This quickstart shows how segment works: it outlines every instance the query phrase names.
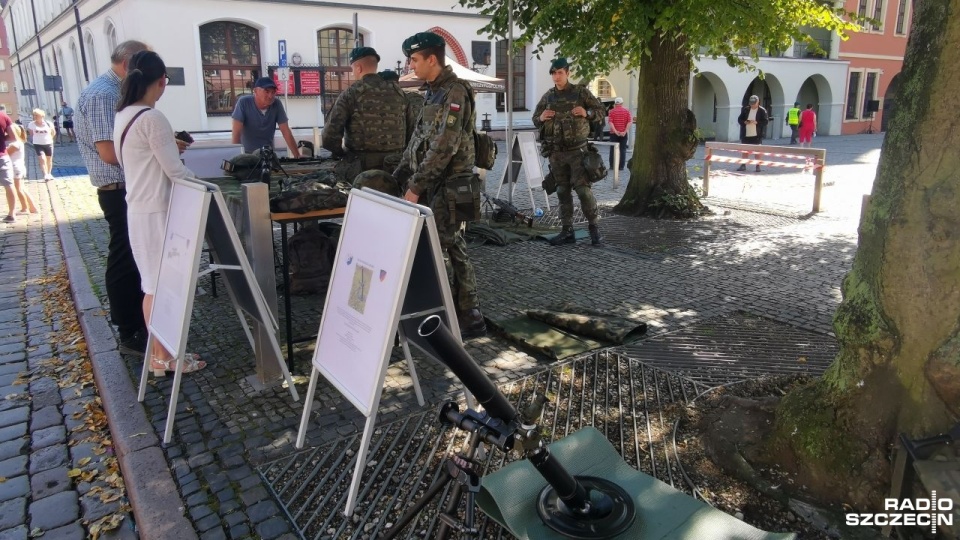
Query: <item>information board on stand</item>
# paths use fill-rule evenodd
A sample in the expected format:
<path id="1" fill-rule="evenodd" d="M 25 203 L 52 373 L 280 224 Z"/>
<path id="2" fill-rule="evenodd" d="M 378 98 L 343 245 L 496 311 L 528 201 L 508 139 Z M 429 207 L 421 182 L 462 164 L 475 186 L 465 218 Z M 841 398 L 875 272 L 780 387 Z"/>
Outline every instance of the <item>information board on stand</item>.
<path id="1" fill-rule="evenodd" d="M 433 216 L 428 208 L 368 189 L 353 189 L 349 197 L 327 297 L 324 305 L 296 447 L 303 448 L 318 380 L 320 374 L 367 418 L 356 461 L 345 513 L 352 516 L 367 451 L 370 443 L 395 337 L 398 332 L 418 402 L 422 406 L 424 401 L 414 363 L 409 351 L 408 340 L 429 354 L 433 351 L 418 336 L 415 325 L 429 314 L 439 314 L 457 336 L 459 330 Z"/>
<path id="2" fill-rule="evenodd" d="M 245 318 L 249 316 L 263 327 L 270 329 L 269 338 L 277 359 L 283 359 L 276 337 L 277 320 L 268 308 L 243 249 L 222 195 L 216 185 L 200 181 L 174 180 L 164 236 L 156 295 L 150 317 L 147 355 L 149 359 L 156 346 L 161 345 L 178 359 L 176 366 L 163 442 L 168 444 L 171 439 L 197 283 L 199 276 L 216 271 L 222 276 L 229 297 L 252 349 L 256 345 Z M 145 398 L 150 362 L 145 360 L 142 371 L 138 399 L 141 403 Z M 279 360 L 281 370 L 294 400 L 299 399 L 285 362 Z M 208 245 L 212 262 L 205 270 L 200 270 L 203 239 Z"/>
<path id="3" fill-rule="evenodd" d="M 534 189 L 540 190 L 544 197 L 544 206 L 548 211 L 550 207 L 549 197 L 543 190 L 542 184 L 545 175 L 535 133 L 531 131 L 516 132 L 508 153 L 510 160 L 504 168 L 496 193 L 498 199 L 505 183 L 509 184 L 506 188 L 511 190 L 511 200 L 514 196 L 520 175 L 521 167 L 526 181 L 526 188 L 532 210 L 537 207 L 534 196 Z"/>

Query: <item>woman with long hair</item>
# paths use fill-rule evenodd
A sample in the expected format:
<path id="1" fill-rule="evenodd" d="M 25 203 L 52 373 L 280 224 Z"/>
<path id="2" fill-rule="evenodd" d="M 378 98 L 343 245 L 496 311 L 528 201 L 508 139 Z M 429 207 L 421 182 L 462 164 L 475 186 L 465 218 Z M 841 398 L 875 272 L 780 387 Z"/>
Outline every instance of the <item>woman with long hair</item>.
<path id="1" fill-rule="evenodd" d="M 117 157 L 125 174 L 128 229 L 132 251 L 141 276 L 141 287 L 144 293 L 143 307 L 145 320 L 149 323 L 159 272 L 168 208 L 174 179 L 195 178 L 194 174 L 180 161 L 178 148 L 171 125 L 162 113 L 154 108 L 165 90 L 168 82 L 165 65 L 159 55 L 152 51 L 140 51 L 130 59 L 127 75 L 122 84 L 113 137 Z M 154 340 L 153 352 L 147 360 L 155 375 L 159 376 L 176 368 L 176 359 L 158 342 Z M 196 371 L 207 365 L 194 354 L 186 354 L 184 373 Z"/>

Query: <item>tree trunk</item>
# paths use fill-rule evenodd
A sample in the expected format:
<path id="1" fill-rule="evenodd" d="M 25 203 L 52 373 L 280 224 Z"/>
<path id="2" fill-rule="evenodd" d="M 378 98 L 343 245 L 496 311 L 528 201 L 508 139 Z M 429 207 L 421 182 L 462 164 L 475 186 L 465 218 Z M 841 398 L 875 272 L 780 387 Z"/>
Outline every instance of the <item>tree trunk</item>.
<path id="1" fill-rule="evenodd" d="M 686 161 L 692 157 L 696 147 L 696 121 L 688 107 L 688 90 L 692 59 L 684 36 L 672 35 L 651 43 L 650 55 L 643 60 L 639 72 L 638 108 L 636 118 L 636 138 L 630 171 L 631 176 L 623 198 L 613 211 L 626 215 L 640 215 L 651 212 L 650 202 L 663 194 L 686 194 L 690 188 L 686 172 Z"/>
<path id="2" fill-rule="evenodd" d="M 898 94 L 898 104 L 885 139 L 871 200 L 861 222 L 859 247 L 852 269 L 843 282 L 843 300 L 833 320 L 841 351 L 824 377 L 813 386 L 786 395 L 777 410 L 776 431 L 768 448 L 778 461 L 795 464 L 807 486 L 863 508 L 876 506 L 887 493 L 890 477 L 889 452 L 899 431 L 918 438 L 947 431 L 960 413 L 960 191 L 960 125 L 956 117 L 960 105 L 960 27 L 960 0 L 922 1 L 915 3 L 915 17 L 901 76 L 904 91 Z"/>

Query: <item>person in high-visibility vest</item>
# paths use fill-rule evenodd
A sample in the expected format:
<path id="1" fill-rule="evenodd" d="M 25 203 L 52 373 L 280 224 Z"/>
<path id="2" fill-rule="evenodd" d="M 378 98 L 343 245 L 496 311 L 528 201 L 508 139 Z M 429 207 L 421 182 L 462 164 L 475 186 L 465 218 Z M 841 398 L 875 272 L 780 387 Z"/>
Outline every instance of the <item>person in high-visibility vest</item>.
<path id="1" fill-rule="evenodd" d="M 801 111 L 799 102 L 795 102 L 792 108 L 787 111 L 787 115 L 786 122 L 791 130 L 791 137 L 790 144 L 793 145 L 797 144 L 798 132 L 799 132 L 800 116 Z"/>

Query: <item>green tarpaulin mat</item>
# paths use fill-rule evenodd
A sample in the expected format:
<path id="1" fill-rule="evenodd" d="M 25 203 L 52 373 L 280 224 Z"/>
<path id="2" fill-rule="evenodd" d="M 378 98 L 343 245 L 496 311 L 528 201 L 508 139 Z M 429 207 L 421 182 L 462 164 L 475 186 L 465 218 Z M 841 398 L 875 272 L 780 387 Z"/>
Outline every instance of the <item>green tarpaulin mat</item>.
<path id="1" fill-rule="evenodd" d="M 587 351 L 604 347 L 603 343 L 555 328 L 541 321 L 531 319 L 525 315 L 514 319 L 500 320 L 489 320 L 494 330 L 502 335 L 507 339 L 527 348 L 556 360 L 562 359 L 581 354 Z"/>
<path id="2" fill-rule="evenodd" d="M 589 238 L 589 231 L 586 229 L 575 229 L 574 232 L 576 240 L 581 240 Z M 559 232 L 550 232 L 543 234 L 537 236 L 538 239 L 546 240 L 548 241 L 554 238 Z"/>
<path id="3" fill-rule="evenodd" d="M 616 538 L 627 540 L 792 540 L 797 536 L 791 533 L 773 533 L 762 531 L 687 495 L 654 478 L 635 470 L 626 463 L 596 428 L 588 427 L 550 445 L 551 455 L 573 475 L 601 477 L 615 482 L 632 496 L 636 510 L 636 518 L 631 527 Z M 563 537 L 542 523 L 536 511 L 536 501 L 546 482 L 527 459 L 514 462 L 483 478 L 481 489 L 476 501 L 481 510 L 522 540 L 555 540 Z"/>
<path id="4" fill-rule="evenodd" d="M 492 327 L 505 338 L 523 347 L 556 360 L 567 358 L 587 351 L 612 345 L 619 345 L 640 339 L 646 331 L 646 324 L 610 314 L 582 308 L 568 304 L 561 304 L 547 309 L 529 310 L 525 316 L 504 320 L 490 320 Z"/>

